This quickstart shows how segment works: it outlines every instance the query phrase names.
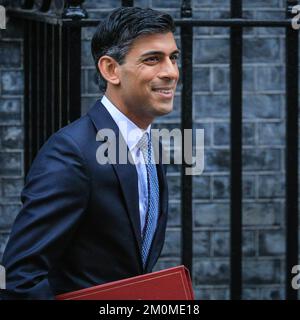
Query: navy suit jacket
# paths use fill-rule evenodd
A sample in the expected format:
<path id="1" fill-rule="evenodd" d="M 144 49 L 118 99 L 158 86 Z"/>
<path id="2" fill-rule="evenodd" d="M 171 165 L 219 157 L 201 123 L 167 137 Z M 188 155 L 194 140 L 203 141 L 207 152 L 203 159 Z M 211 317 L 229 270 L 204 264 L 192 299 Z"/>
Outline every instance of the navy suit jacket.
<path id="1" fill-rule="evenodd" d="M 6 290 L 1 291 L 5 299 L 53 299 L 55 295 L 150 272 L 155 264 L 163 247 L 167 218 L 167 185 L 163 164 L 157 164 L 157 169 L 160 186 L 160 211 L 158 225 L 146 266 L 143 268 L 141 256 L 141 239 L 137 175 L 135 164 L 99 164 L 96 159 L 96 151 L 103 141 L 96 141 L 96 134 L 100 129 L 109 128 L 114 130 L 118 141 L 119 129 L 102 103 L 98 100 L 86 115 L 53 134 L 40 150 L 29 171 L 21 197 L 23 206 L 14 223 L 2 262 L 6 269 L 7 277 Z"/>

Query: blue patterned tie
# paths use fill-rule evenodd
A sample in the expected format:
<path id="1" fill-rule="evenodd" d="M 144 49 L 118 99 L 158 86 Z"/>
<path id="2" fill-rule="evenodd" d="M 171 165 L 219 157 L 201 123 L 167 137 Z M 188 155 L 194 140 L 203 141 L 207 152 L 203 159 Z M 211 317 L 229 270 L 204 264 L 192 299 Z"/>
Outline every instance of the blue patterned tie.
<path id="1" fill-rule="evenodd" d="M 145 224 L 142 235 L 142 254 L 143 266 L 145 267 L 147 259 L 151 246 L 152 241 L 154 236 L 157 225 L 157 221 L 159 212 L 159 185 L 157 175 L 156 166 L 153 160 L 152 154 L 151 141 L 149 138 L 149 135 L 146 131 L 143 135 L 138 144 L 139 147 L 143 155 L 145 162 L 147 174 L 148 196 L 148 208 L 147 208 Z"/>

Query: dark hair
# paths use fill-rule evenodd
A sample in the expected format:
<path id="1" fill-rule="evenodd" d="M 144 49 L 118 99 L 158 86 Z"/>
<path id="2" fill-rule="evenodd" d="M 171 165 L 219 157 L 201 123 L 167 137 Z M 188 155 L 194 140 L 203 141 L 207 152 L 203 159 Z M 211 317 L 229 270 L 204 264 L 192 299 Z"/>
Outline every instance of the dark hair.
<path id="1" fill-rule="evenodd" d="M 127 52 L 128 53 L 133 42 L 136 38 L 142 35 L 160 33 L 175 32 L 175 26 L 172 17 L 168 14 L 159 12 L 149 8 L 144 9 L 136 7 L 122 7 L 117 9 L 116 9 L 105 19 L 99 23 L 91 42 L 91 49 L 98 74 L 99 87 L 102 92 L 106 91 L 107 82 L 102 76 L 97 66 L 100 58 L 105 55 L 111 56 L 113 58 L 120 64 L 124 63 Z"/>

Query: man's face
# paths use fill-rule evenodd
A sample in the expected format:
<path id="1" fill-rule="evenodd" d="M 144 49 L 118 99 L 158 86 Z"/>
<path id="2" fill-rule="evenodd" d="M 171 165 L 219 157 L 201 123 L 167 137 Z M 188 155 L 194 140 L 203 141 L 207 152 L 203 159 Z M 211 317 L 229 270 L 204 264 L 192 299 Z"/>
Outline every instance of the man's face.
<path id="1" fill-rule="evenodd" d="M 119 73 L 120 83 L 118 89 L 118 103 L 123 112 L 132 120 L 142 127 L 150 124 L 155 117 L 169 113 L 173 108 L 173 103 L 176 86 L 179 76 L 177 61 L 179 52 L 175 42 L 173 34 L 171 32 L 163 34 L 144 35 L 136 39 L 125 58 L 125 62 L 119 66 Z"/>

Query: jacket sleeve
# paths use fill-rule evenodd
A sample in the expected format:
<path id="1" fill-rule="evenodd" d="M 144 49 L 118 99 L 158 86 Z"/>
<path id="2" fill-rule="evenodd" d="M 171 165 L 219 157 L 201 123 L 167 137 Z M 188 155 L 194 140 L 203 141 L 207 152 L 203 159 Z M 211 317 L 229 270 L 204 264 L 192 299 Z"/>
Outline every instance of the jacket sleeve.
<path id="1" fill-rule="evenodd" d="M 4 253 L 2 263 L 6 269 L 6 289 L 1 292 L 4 299 L 53 299 L 54 295 L 48 281 L 48 274 L 50 269 L 61 256 L 66 248 L 71 242 L 73 234 L 78 227 L 83 216 L 88 203 L 89 193 L 89 178 L 86 164 L 79 148 L 72 137 L 61 130 L 50 138 L 42 148 L 34 161 L 28 174 L 24 188 L 21 195 L 23 206 L 14 223 L 8 244 Z"/>

